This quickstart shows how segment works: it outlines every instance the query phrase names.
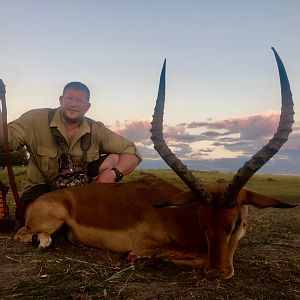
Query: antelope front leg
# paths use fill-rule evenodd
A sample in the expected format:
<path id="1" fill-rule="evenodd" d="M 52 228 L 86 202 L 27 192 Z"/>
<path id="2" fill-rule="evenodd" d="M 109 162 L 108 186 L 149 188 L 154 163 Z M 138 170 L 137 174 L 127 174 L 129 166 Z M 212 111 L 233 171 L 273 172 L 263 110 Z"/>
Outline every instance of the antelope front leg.
<path id="1" fill-rule="evenodd" d="M 135 260 L 146 257 L 151 258 L 160 258 L 165 260 L 170 261 L 176 264 L 192 266 L 198 268 L 203 268 L 207 263 L 207 255 L 201 253 L 179 248 L 164 248 L 161 246 L 154 246 L 156 247 L 146 249 L 142 251 L 131 251 L 126 259 L 131 260 Z"/>
<path id="2" fill-rule="evenodd" d="M 202 254 L 197 252 L 183 251 L 172 251 L 170 252 L 165 254 L 165 256 L 163 257 L 166 261 L 170 261 L 176 264 L 181 265 L 185 265 L 203 269 L 207 262 L 207 255 Z"/>

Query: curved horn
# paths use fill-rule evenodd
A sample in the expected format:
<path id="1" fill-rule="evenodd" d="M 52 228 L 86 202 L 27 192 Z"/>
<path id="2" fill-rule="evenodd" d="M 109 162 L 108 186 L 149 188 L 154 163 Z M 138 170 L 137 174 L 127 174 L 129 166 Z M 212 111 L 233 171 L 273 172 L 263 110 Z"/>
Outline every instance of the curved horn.
<path id="1" fill-rule="evenodd" d="M 170 167 L 183 181 L 190 189 L 194 193 L 199 197 L 201 204 L 205 205 L 211 201 L 212 197 L 205 187 L 201 184 L 199 182 L 187 168 L 176 156 L 169 148 L 163 138 L 163 120 L 165 97 L 165 81 L 166 63 L 165 59 L 163 66 L 160 78 L 159 90 L 153 117 L 152 126 L 150 130 L 151 134 L 152 132 L 151 138 L 154 144 L 155 150 L 159 153 L 162 158 Z"/>
<path id="2" fill-rule="evenodd" d="M 288 139 L 290 132 L 292 132 L 293 116 L 294 116 L 292 95 L 287 75 L 283 64 L 276 50 L 272 47 L 276 60 L 279 73 L 281 88 L 282 101 L 281 114 L 278 128 L 272 139 L 248 161 L 239 169 L 231 182 L 228 186 L 224 194 L 224 206 L 229 207 L 233 207 L 235 204 L 237 195 L 243 187 L 256 171 L 260 169 L 263 165 L 277 153 L 281 147 Z"/>

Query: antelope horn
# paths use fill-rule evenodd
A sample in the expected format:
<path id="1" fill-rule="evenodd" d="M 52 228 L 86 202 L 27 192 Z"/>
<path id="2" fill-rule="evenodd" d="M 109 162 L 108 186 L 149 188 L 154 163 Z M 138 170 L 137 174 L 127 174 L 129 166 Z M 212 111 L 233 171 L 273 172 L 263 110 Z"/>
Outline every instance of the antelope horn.
<path id="1" fill-rule="evenodd" d="M 259 151 L 239 169 L 228 186 L 224 193 L 224 201 L 223 205 L 227 207 L 233 207 L 236 202 L 236 198 L 239 192 L 256 171 L 260 169 L 264 164 L 276 154 L 284 143 L 288 140 L 289 135 L 292 130 L 293 118 L 294 114 L 293 107 L 293 101 L 289 83 L 285 68 L 276 50 L 272 47 L 276 60 L 279 73 L 281 89 L 282 103 L 280 119 L 277 130 L 272 139 Z"/>
<path id="2" fill-rule="evenodd" d="M 211 201 L 212 197 L 205 187 L 201 184 L 199 182 L 187 168 L 176 156 L 169 148 L 166 143 L 163 137 L 163 120 L 165 97 L 165 81 L 166 63 L 165 59 L 163 66 L 160 78 L 159 89 L 153 116 L 152 127 L 149 131 L 152 133 L 151 138 L 154 144 L 154 148 L 159 154 L 162 158 L 170 167 L 183 181 L 190 189 L 193 193 L 197 195 L 202 205 L 206 205 Z"/>

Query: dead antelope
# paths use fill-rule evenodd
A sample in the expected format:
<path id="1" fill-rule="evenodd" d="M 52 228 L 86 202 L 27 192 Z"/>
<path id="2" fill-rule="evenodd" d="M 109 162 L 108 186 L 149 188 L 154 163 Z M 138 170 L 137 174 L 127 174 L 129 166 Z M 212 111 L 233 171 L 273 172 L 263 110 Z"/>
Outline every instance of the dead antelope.
<path id="1" fill-rule="evenodd" d="M 272 157 L 287 140 L 289 134 L 292 130 L 293 116 L 293 102 L 288 80 L 284 67 L 276 51 L 273 49 L 279 70 L 282 98 L 282 106 L 279 126 L 273 138 L 236 173 L 231 182 L 219 181 L 203 186 L 169 149 L 163 139 L 162 128 L 165 93 L 165 62 L 162 70 L 158 95 L 151 130 L 155 148 L 161 156 L 190 189 L 185 191 L 160 179 L 147 176 L 134 182 L 107 184 L 93 184 L 61 190 L 45 194 L 36 200 L 25 226 L 16 233 L 15 239 L 24 242 L 31 242 L 34 236 L 39 242 L 39 248 L 43 249 L 51 245 L 51 235 L 65 223 L 69 229 L 68 237 L 71 242 L 128 254 L 128 259 L 133 260 L 142 257 L 159 257 L 178 263 L 203 268 L 208 276 L 228 279 L 234 275 L 233 258 L 238 242 L 245 235 L 247 223 L 248 204 L 261 208 L 269 207 L 290 208 L 295 206 L 243 188 L 252 175 Z M 170 207 L 177 204 L 176 208 Z"/>

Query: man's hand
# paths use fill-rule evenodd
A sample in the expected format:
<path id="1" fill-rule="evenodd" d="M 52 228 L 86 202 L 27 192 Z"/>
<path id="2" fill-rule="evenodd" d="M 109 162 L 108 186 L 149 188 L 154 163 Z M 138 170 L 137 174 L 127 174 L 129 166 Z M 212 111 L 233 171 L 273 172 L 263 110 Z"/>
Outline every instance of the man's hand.
<path id="1" fill-rule="evenodd" d="M 116 177 L 120 177 L 116 173 L 112 168 L 116 168 L 121 173 L 121 177 L 117 181 L 120 181 L 124 174 L 124 176 L 128 174 L 134 170 L 139 163 L 140 161 L 139 157 L 133 154 L 121 154 L 120 156 L 116 154 L 110 154 L 104 161 L 101 165 L 99 169 L 99 174 L 95 177 L 93 178 L 93 182 L 100 183 L 114 183 L 116 182 Z"/>
<path id="2" fill-rule="evenodd" d="M 93 181 L 97 183 L 114 183 L 115 181 L 116 175 L 114 171 L 110 169 L 109 169 L 102 172 L 97 176 L 93 178 Z"/>

